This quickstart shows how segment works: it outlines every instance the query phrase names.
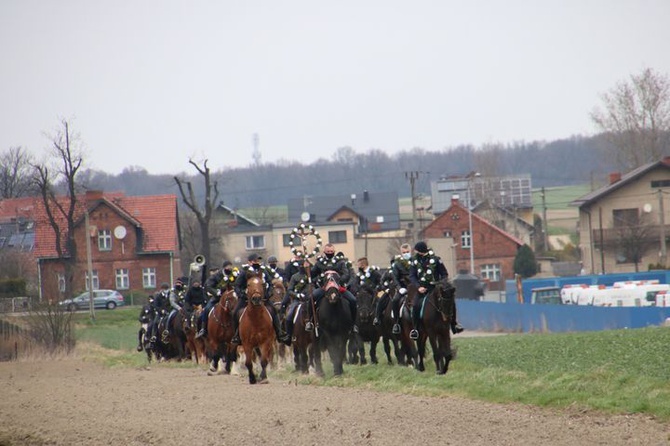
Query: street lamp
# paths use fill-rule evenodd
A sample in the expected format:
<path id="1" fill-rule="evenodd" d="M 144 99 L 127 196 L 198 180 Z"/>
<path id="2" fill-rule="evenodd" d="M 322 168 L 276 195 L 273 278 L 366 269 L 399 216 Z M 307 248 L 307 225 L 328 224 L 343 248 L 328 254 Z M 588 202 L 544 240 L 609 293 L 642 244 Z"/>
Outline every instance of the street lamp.
<path id="1" fill-rule="evenodd" d="M 470 274 L 474 275 L 475 271 L 474 266 L 474 240 L 472 218 L 471 188 L 471 182 L 473 178 L 479 177 L 482 175 L 478 172 L 472 172 L 466 176 L 467 182 L 467 190 L 468 220 L 469 224 L 470 246 Z"/>

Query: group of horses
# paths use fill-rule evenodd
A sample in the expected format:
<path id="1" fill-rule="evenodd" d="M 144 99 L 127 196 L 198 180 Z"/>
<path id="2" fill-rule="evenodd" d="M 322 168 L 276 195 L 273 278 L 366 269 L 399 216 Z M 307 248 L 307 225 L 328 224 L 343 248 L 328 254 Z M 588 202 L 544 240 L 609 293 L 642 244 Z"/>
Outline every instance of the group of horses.
<path id="1" fill-rule="evenodd" d="M 386 307 L 380 325 L 373 325 L 376 298 L 374 290 L 363 288 L 356 291 L 358 306 L 357 314 L 351 314 L 349 304 L 335 280 L 326 280 L 325 294 L 313 318 L 314 328 L 307 331 L 306 326 L 310 319 L 308 306 L 314 304 L 307 298 L 293 302 L 293 310 L 287 314 L 280 313 L 282 324 L 291 323 L 293 327 L 291 345 L 294 366 L 297 372 L 307 374 L 311 365 L 318 376 L 323 376 L 322 353 L 327 351 L 335 375 L 342 375 L 345 364 L 367 363 L 365 345 L 369 343 L 370 362 L 377 363 L 376 346 L 382 340 L 388 364 L 393 364 L 392 348 L 398 364 L 414 366 L 419 371 L 425 371 L 424 360 L 427 341 L 431 345 L 437 373 L 445 374 L 452 358 L 450 327 L 451 317 L 448 300 L 453 298 L 453 289 L 437 286 L 426 298 L 422 308 L 420 336 L 415 342 L 408 334 L 412 328 L 411 305 L 417 291 L 412 286 L 402 303 L 399 318 L 401 329 L 399 334 L 392 334 L 393 317 L 391 304 Z M 180 312 L 169 320 L 169 335 L 164 339 L 162 335 L 167 317 L 158 328 L 159 338 L 152 349 L 148 348 L 146 324 L 149 320 L 150 306 L 143 308 L 140 318 L 144 328 L 140 329 L 138 350 L 145 350 L 149 359 L 193 359 L 197 362 L 209 360 L 209 374 L 230 373 L 232 365 L 238 359 L 238 352 L 243 352 L 249 383 L 267 382 L 267 368 L 276 355 L 286 356 L 285 346 L 277 342 L 271 314 L 266 305 L 265 284 L 261 276 L 252 275 L 247 278 L 247 304 L 238 315 L 233 315 L 238 298 L 232 289 L 223 292 L 219 301 L 208 315 L 207 338 L 196 338 L 195 320 L 201 310 L 196 310 L 190 318 Z M 273 281 L 269 300 L 278 311 L 286 290 L 282 281 Z M 238 347 L 231 342 L 234 334 L 233 317 L 239 317 L 239 335 L 241 343 Z M 261 364 L 259 373 L 254 367 L 255 362 Z M 352 331 L 355 322 L 358 327 L 358 334 Z"/>

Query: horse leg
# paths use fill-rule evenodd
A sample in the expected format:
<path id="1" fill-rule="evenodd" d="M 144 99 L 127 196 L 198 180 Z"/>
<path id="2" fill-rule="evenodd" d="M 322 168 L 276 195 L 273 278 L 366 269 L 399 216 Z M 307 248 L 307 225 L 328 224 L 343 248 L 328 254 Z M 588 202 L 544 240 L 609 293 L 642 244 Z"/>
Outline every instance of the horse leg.
<path id="1" fill-rule="evenodd" d="M 393 365 L 393 361 L 391 355 L 391 351 L 390 340 L 388 336 L 384 335 L 382 338 L 382 342 L 384 351 L 387 358 L 387 364 L 389 365 Z M 397 356 L 397 352 L 396 350 L 396 354 Z"/>
<path id="2" fill-rule="evenodd" d="M 145 336 L 146 331 L 144 327 L 141 327 L 138 333 L 138 342 L 137 351 L 140 352 L 144 349 L 143 343 L 144 339 L 144 334 Z"/>
<path id="3" fill-rule="evenodd" d="M 378 364 L 378 359 L 376 355 L 376 350 L 379 339 L 378 337 L 373 337 L 373 338 L 370 343 L 370 359 L 372 364 Z"/>
<path id="4" fill-rule="evenodd" d="M 254 373 L 253 368 L 253 360 L 254 354 L 253 349 L 246 346 L 244 346 L 245 358 L 245 365 L 248 371 L 249 384 L 257 384 L 257 379 Z"/>
<path id="5" fill-rule="evenodd" d="M 309 348 L 309 353 L 312 359 L 315 370 L 316 375 L 320 377 L 324 376 L 322 365 L 321 353 L 320 348 L 318 341 L 313 341 Z"/>
<path id="6" fill-rule="evenodd" d="M 426 339 L 425 334 L 420 334 L 419 338 L 417 341 L 418 358 L 417 369 L 422 372 L 425 371 L 424 360 Z"/>
<path id="7" fill-rule="evenodd" d="M 358 352 L 360 356 L 360 364 L 363 365 L 367 364 L 366 354 L 365 349 L 365 343 L 361 336 L 357 334 L 356 339 L 357 337 L 358 348 Z"/>
<path id="8" fill-rule="evenodd" d="M 436 374 L 445 374 L 442 370 L 443 354 L 442 349 L 441 351 L 442 345 L 437 341 L 438 334 L 431 334 L 429 337 L 431 348 L 433 352 L 433 359 L 435 363 L 436 370 Z"/>

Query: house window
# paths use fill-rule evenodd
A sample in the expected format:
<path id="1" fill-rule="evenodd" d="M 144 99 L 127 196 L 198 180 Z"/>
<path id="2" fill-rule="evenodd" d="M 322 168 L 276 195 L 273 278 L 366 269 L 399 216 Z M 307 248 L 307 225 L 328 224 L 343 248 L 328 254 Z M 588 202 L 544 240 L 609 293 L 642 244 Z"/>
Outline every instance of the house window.
<path id="1" fill-rule="evenodd" d="M 92 270 L 92 280 L 93 288 L 91 289 L 95 290 L 99 289 L 99 279 L 97 270 Z M 89 280 L 88 271 L 86 271 L 85 274 L 85 288 L 87 292 L 90 288 L 89 287 Z"/>
<path id="2" fill-rule="evenodd" d="M 655 181 L 651 181 L 651 188 L 655 189 L 660 188 L 666 187 L 670 187 L 670 180 L 653 180 Z"/>
<path id="3" fill-rule="evenodd" d="M 246 250 L 260 249 L 264 249 L 265 247 L 264 236 L 262 235 L 258 235 L 254 236 L 246 236 Z"/>
<path id="4" fill-rule="evenodd" d="M 469 230 L 468 230 L 461 232 L 461 244 L 462 248 L 467 249 L 471 248 L 471 238 Z"/>
<path id="5" fill-rule="evenodd" d="M 98 249 L 101 251 L 110 251 L 112 248 L 112 241 L 111 230 L 108 229 L 98 230 Z"/>
<path id="6" fill-rule="evenodd" d="M 443 237 L 448 238 L 452 237 L 452 234 L 450 230 L 446 230 L 444 231 L 443 232 Z"/>
<path id="7" fill-rule="evenodd" d="M 341 230 L 343 231 L 329 231 L 328 234 L 328 239 L 329 243 L 347 243 L 347 235 L 345 230 Z"/>
<path id="8" fill-rule="evenodd" d="M 636 226 L 639 224 L 639 213 L 637 208 L 633 208 L 631 209 L 617 209 L 613 210 L 613 227 L 618 228 Z"/>
<path id="9" fill-rule="evenodd" d="M 485 264 L 481 266 L 481 274 L 482 278 L 488 279 L 492 282 L 500 281 L 501 273 L 499 264 Z"/>
<path id="10" fill-rule="evenodd" d="M 283 234 L 282 237 L 282 243 L 284 247 L 286 247 L 290 246 L 291 238 L 291 234 Z"/>
<path id="11" fill-rule="evenodd" d="M 148 289 L 152 289 L 156 288 L 156 269 L 152 267 L 147 268 L 143 268 L 142 276 L 143 278 L 143 288 Z"/>
<path id="12" fill-rule="evenodd" d="M 66 283 L 65 276 L 63 273 L 57 273 L 58 288 L 59 292 L 65 292 L 66 286 L 65 287 Z"/>
<path id="13" fill-rule="evenodd" d="M 116 289 L 130 289 L 129 280 L 129 271 L 125 267 L 120 269 L 116 269 Z"/>

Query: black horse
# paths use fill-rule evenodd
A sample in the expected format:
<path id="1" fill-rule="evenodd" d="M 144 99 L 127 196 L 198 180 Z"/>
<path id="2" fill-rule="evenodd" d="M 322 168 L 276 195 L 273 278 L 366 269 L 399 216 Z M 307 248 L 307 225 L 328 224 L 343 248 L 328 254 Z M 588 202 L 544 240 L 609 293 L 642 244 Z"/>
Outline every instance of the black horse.
<path id="1" fill-rule="evenodd" d="M 156 310 L 151 303 L 148 303 L 142 307 L 138 319 L 141 324 L 141 326 L 138 332 L 138 342 L 137 351 L 140 352 L 144 350 L 146 352 L 148 361 L 151 363 L 153 351 L 150 347 L 150 339 L 151 335 L 149 331 L 150 326 L 156 314 Z"/>
<path id="2" fill-rule="evenodd" d="M 359 288 L 356 294 L 357 300 L 357 324 L 360 331 L 356 334 L 352 334 L 349 344 L 349 363 L 354 364 L 358 364 L 360 354 L 360 364 L 366 364 L 365 343 L 369 341 L 370 345 L 369 355 L 371 363 L 376 364 L 378 363 L 376 352 L 377 345 L 380 338 L 380 332 L 379 328 L 373 324 L 375 305 L 375 298 L 374 291 L 369 287 L 364 286 Z"/>
<path id="3" fill-rule="evenodd" d="M 417 342 L 419 361 L 417 368 L 421 371 L 425 370 L 424 361 L 426 340 L 429 340 L 433 354 L 437 374 L 446 374 L 450 362 L 454 356 L 454 352 L 451 347 L 451 323 L 453 319 L 455 288 L 447 283 L 438 283 L 435 287 L 424 299 L 421 312 L 421 321 L 423 328 L 419 330 L 420 334 Z"/>
<path id="4" fill-rule="evenodd" d="M 393 333 L 393 329 L 394 321 L 396 320 L 392 303 L 388 301 L 388 303 L 382 312 L 382 315 L 379 326 L 383 348 L 386 356 L 388 365 L 393 365 L 393 361 L 391 353 L 392 348 L 399 365 L 406 365 L 408 356 L 411 363 L 411 355 L 406 354 L 406 349 L 401 348 L 401 338 L 402 332 L 397 334 Z M 392 285 L 388 291 L 389 296 L 394 296 L 396 292 L 396 287 Z M 402 308 L 402 301 L 398 308 Z"/>
<path id="5" fill-rule="evenodd" d="M 320 351 L 327 350 L 333 366 L 335 376 L 343 374 L 343 365 L 346 355 L 346 345 L 352 329 L 354 320 L 350 308 L 348 301 L 342 296 L 336 279 L 328 278 L 325 290 L 325 294 L 320 303 L 318 311 L 318 336 L 319 348 L 315 350 L 315 356 L 314 361 L 317 374 L 323 375 L 323 371 L 321 365 Z"/>

